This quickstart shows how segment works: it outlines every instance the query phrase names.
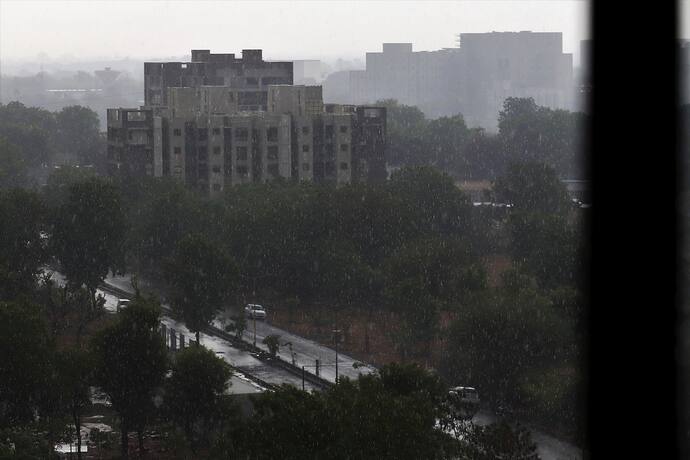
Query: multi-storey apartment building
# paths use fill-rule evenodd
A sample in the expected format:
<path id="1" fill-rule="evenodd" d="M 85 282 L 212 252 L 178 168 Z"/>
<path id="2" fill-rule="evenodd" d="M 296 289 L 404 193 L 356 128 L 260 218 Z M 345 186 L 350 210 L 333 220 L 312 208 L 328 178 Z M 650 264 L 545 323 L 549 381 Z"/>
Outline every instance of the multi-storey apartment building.
<path id="1" fill-rule="evenodd" d="M 324 105 L 321 86 L 266 85 L 265 110 L 245 110 L 240 100 L 244 89 L 231 86 L 202 86 L 167 87 L 165 93 L 166 105 L 156 104 L 135 109 L 108 109 L 108 157 L 111 173 L 135 176 L 169 176 L 181 180 L 189 187 L 213 194 L 233 185 L 254 182 L 265 182 L 280 178 L 312 181 L 341 185 L 354 181 L 373 181 L 385 179 L 385 146 L 386 108 Z"/>
<path id="2" fill-rule="evenodd" d="M 144 63 L 145 89 L 145 106 L 167 106 L 167 89 L 173 87 L 228 86 L 237 91 L 237 104 L 241 110 L 266 110 L 267 86 L 278 84 L 293 84 L 293 65 L 291 61 L 273 62 L 263 60 L 261 49 L 247 49 L 242 51 L 242 58 L 236 58 L 234 54 L 214 54 L 207 50 L 191 50 L 191 62 L 148 62 Z"/>

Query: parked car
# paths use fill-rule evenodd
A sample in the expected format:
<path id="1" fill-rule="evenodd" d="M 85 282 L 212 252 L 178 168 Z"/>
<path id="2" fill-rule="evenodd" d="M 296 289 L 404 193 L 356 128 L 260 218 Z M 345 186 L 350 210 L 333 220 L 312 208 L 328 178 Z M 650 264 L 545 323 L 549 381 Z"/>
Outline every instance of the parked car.
<path id="1" fill-rule="evenodd" d="M 458 386 L 457 387 L 451 388 L 449 392 L 449 400 L 451 405 L 456 411 L 460 417 L 470 419 L 478 412 L 480 403 L 479 395 L 476 389 L 472 387 Z"/>
<path id="2" fill-rule="evenodd" d="M 119 311 L 124 308 L 130 303 L 130 299 L 126 299 L 122 298 L 124 299 L 118 299 L 116 310 L 117 312 L 121 312 Z"/>
<path id="3" fill-rule="evenodd" d="M 245 308 L 245 313 L 249 318 L 260 319 L 266 319 L 266 313 L 265 309 L 262 305 L 254 304 L 247 304 Z"/>

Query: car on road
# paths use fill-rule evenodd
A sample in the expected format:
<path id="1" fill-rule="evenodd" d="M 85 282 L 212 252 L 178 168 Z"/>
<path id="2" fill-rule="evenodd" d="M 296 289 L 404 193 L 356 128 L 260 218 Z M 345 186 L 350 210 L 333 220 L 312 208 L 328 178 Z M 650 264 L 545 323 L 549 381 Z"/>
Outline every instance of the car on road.
<path id="1" fill-rule="evenodd" d="M 266 319 L 266 312 L 265 308 L 261 305 L 257 304 L 247 304 L 245 308 L 245 313 L 249 318 L 258 319 Z"/>
<path id="2" fill-rule="evenodd" d="M 449 401 L 452 407 L 461 418 L 470 419 L 479 411 L 480 401 L 478 393 L 476 389 L 472 387 L 458 386 L 457 387 L 451 388 L 449 392 Z"/>
<path id="3" fill-rule="evenodd" d="M 116 310 L 117 312 L 121 312 L 119 311 L 124 308 L 130 303 L 130 299 L 126 299 L 122 298 L 123 299 L 118 299 Z"/>

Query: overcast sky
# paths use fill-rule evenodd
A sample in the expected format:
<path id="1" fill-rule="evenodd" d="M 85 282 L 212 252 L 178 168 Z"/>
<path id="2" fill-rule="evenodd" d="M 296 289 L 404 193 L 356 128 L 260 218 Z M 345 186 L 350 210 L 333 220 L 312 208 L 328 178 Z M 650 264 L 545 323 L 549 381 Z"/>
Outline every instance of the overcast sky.
<path id="1" fill-rule="evenodd" d="M 431 50 L 455 46 L 455 34 L 463 32 L 514 31 L 526 30 L 563 32 L 564 52 L 573 52 L 577 61 L 580 40 L 588 37 L 588 2 L 584 0 L 489 1 L 485 0 L 443 1 L 271 1 L 133 1 L 60 1 L 0 0 L 0 60 L 35 59 L 41 53 L 56 58 L 75 60 L 102 58 L 160 58 L 185 55 L 193 48 L 209 49 L 213 52 L 239 53 L 244 48 L 262 48 L 266 59 L 304 59 L 363 58 L 366 51 L 380 51 L 382 42 L 413 42 L 415 50 Z"/>

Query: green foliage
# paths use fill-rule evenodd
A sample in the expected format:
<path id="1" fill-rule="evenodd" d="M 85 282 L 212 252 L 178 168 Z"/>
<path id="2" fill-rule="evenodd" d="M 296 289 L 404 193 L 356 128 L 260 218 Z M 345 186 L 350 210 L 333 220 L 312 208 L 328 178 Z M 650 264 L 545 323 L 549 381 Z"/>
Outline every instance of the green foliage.
<path id="1" fill-rule="evenodd" d="M 98 163 L 104 159 L 104 143 L 101 138 L 99 130 L 99 119 L 97 113 L 89 108 L 77 105 L 65 107 L 55 114 L 57 129 L 55 143 L 57 149 L 64 154 L 75 157 L 79 164 L 85 165 Z"/>
<path id="2" fill-rule="evenodd" d="M 19 148 L 15 145 L 11 143 L 3 137 L 0 137 L 0 189 L 5 189 L 19 187 L 27 187 L 29 184 L 28 172 L 29 168 Z"/>
<path id="3" fill-rule="evenodd" d="M 586 133 L 587 117 L 583 114 L 537 106 L 531 98 L 507 98 L 504 102 L 503 110 L 498 114 L 499 134 L 489 134 L 480 128 L 468 128 L 461 114 L 428 121 L 418 108 L 399 104 L 394 100 L 377 101 L 377 105 L 387 106 L 387 159 L 392 166 L 434 166 L 458 179 L 465 180 L 494 179 L 504 173 L 509 162 L 528 160 L 546 163 L 555 169 L 561 177 L 582 177 L 583 172 L 581 151 Z"/>
<path id="4" fill-rule="evenodd" d="M 188 348 L 177 353 L 172 368 L 172 373 L 165 385 L 165 411 L 171 422 L 183 430 L 192 449 L 209 444 L 208 435 L 216 429 L 222 414 L 224 393 L 228 386 L 231 373 L 229 366 L 211 351 L 201 346 Z"/>
<path id="5" fill-rule="evenodd" d="M 392 194 L 403 201 L 398 219 L 401 225 L 405 218 L 410 218 L 414 233 L 425 234 L 431 233 L 440 234 L 460 233 L 466 228 L 471 210 L 471 204 L 465 194 L 456 187 L 451 177 L 431 167 L 417 167 L 415 168 L 404 168 L 397 171 L 390 178 L 389 189 Z"/>
<path id="6" fill-rule="evenodd" d="M 280 335 L 266 335 L 262 342 L 268 347 L 270 355 L 275 357 L 279 349 L 280 345 Z"/>
<path id="7" fill-rule="evenodd" d="M 487 426 L 469 425 L 464 435 L 460 458 L 476 460 L 511 459 L 538 460 L 541 459 L 536 452 L 536 446 L 532 440 L 529 431 L 520 426 L 513 427 L 504 420 Z"/>
<path id="8" fill-rule="evenodd" d="M 172 306 L 175 312 L 181 316 L 189 330 L 197 334 L 197 342 L 200 331 L 212 321 L 234 292 L 237 284 L 238 270 L 233 260 L 220 248 L 215 246 L 202 236 L 198 235 L 191 235 L 180 239 L 172 257 L 166 265 L 166 276 L 172 289 Z"/>
<path id="9" fill-rule="evenodd" d="M 557 171 L 560 177 L 581 177 L 583 156 L 580 150 L 586 134 L 586 118 L 584 114 L 551 109 L 537 106 L 532 98 L 507 98 L 498 117 L 499 133 L 508 162 L 521 161 L 534 161 L 548 164 Z"/>
<path id="10" fill-rule="evenodd" d="M 0 144 L 0 187 L 7 184 L 24 187 L 41 183 L 45 168 L 57 164 L 95 164 L 102 168 L 105 157 L 105 139 L 100 135 L 97 113 L 90 109 L 80 106 L 65 107 L 59 112 L 52 112 L 34 107 L 27 107 L 18 102 L 11 102 L 5 105 L 0 103 L 0 139 L 5 139 Z"/>
<path id="11" fill-rule="evenodd" d="M 18 427 L 26 425 L 34 421 L 34 412 L 41 408 L 44 391 L 50 389 L 51 359 L 53 345 L 46 323 L 38 306 L 24 302 L 0 302 L 0 383 L 0 428 Z"/>
<path id="12" fill-rule="evenodd" d="M 573 327 L 554 308 L 550 299 L 538 291 L 534 281 L 522 276 L 517 282 L 507 282 L 504 288 L 475 298 L 475 302 L 464 306 L 449 333 L 447 349 L 442 368 L 449 381 L 458 384 L 474 386 L 495 401 L 504 401 L 518 405 L 524 402 L 520 387 L 519 380 L 523 374 L 531 369 L 560 366 L 569 359 L 570 346 L 573 342 Z M 513 277 L 519 276 L 514 273 L 508 274 Z"/>
<path id="13" fill-rule="evenodd" d="M 54 254 L 59 261 L 70 288 L 77 288 L 84 285 L 93 293 L 110 271 L 116 272 L 121 270 L 123 264 L 122 257 L 126 223 L 117 190 L 109 181 L 94 178 L 81 182 L 73 183 L 69 188 L 69 194 L 66 202 L 60 206 L 53 220 L 53 228 L 51 238 L 51 245 Z"/>
<path id="14" fill-rule="evenodd" d="M 554 169 L 545 164 L 531 161 L 511 163 L 506 174 L 496 181 L 493 188 L 500 200 L 513 205 L 517 211 L 526 212 L 534 212 L 550 214 L 563 214 L 572 207 L 569 201 L 567 189 L 557 176 Z"/>
<path id="15" fill-rule="evenodd" d="M 226 331 L 230 331 L 234 332 L 237 339 L 242 340 L 243 335 L 247 328 L 247 321 L 246 317 L 242 314 L 238 315 L 231 318 L 233 324 L 226 326 Z"/>
<path id="16" fill-rule="evenodd" d="M 344 377 L 339 384 L 323 392 L 306 393 L 286 385 L 274 392 L 267 392 L 255 398 L 255 414 L 243 428 L 234 433 L 234 451 L 224 451 L 225 456 L 258 458 L 312 459 L 323 458 L 345 459 L 360 458 L 396 459 L 419 459 L 446 458 L 445 451 L 449 437 L 438 429 L 436 422 L 439 415 L 443 389 L 438 378 L 415 366 L 392 365 L 383 368 L 379 375 L 362 376 L 354 382 Z"/>
<path id="17" fill-rule="evenodd" d="M 12 299 L 20 294 L 25 294 L 34 290 L 41 271 L 41 265 L 45 262 L 47 255 L 42 232 L 45 227 L 45 210 L 37 194 L 33 192 L 19 189 L 0 190 L 0 257 L 0 299 Z"/>
<path id="18" fill-rule="evenodd" d="M 133 430 L 142 430 L 154 411 L 153 394 L 162 384 L 168 367 L 166 349 L 158 330 L 160 314 L 160 305 L 152 299 L 138 298 L 129 304 L 127 308 L 121 311 L 116 322 L 99 332 L 92 340 L 92 344 L 96 365 L 94 371 L 96 384 L 105 392 L 114 409 L 121 417 L 121 429 L 123 433 Z"/>

